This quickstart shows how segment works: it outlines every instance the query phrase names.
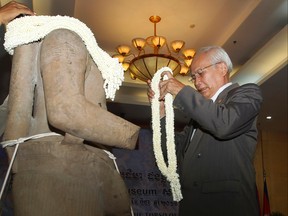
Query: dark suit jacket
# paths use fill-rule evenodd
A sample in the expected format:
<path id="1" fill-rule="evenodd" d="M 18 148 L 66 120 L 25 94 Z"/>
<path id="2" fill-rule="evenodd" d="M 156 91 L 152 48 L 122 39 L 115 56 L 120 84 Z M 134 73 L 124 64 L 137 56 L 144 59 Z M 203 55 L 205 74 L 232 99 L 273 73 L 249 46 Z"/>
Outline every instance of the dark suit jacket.
<path id="1" fill-rule="evenodd" d="M 256 121 L 262 101 L 262 97 L 261 92 L 258 86 L 254 84 L 248 84 L 241 86 L 234 84 L 225 89 L 218 97 L 216 101 L 208 100 L 192 88 L 188 86 L 184 87 L 177 95 L 174 101 L 174 106 L 188 115 L 192 120 L 189 124 L 182 132 L 175 135 L 179 174 L 182 188 L 183 199 L 180 203 L 179 210 L 179 216 L 241 216 L 255 216 L 259 214 L 258 202 L 256 192 L 255 171 L 253 165 L 253 159 L 257 142 L 257 134 Z M 162 126 L 162 138 L 166 137 L 165 130 Z M 192 140 L 191 139 L 192 131 L 197 128 Z M 161 123 L 163 127 L 166 121 L 163 119 Z"/>

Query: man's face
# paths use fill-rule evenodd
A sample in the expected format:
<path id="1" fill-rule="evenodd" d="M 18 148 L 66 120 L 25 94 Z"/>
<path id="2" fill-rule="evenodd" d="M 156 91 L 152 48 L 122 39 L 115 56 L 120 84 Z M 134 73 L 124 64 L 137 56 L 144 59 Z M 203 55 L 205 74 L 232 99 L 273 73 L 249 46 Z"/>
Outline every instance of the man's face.
<path id="1" fill-rule="evenodd" d="M 213 65 L 208 57 L 207 59 L 207 54 L 204 53 L 199 56 L 198 57 L 197 59 L 193 60 L 191 68 L 192 70 L 191 76 L 195 86 L 199 93 L 203 95 L 204 97 L 208 99 L 212 98 L 215 93 L 216 93 L 218 89 L 226 83 L 227 83 L 225 77 L 226 71 L 224 74 L 223 67 L 225 64 L 223 62 L 219 62 L 214 64 Z"/>

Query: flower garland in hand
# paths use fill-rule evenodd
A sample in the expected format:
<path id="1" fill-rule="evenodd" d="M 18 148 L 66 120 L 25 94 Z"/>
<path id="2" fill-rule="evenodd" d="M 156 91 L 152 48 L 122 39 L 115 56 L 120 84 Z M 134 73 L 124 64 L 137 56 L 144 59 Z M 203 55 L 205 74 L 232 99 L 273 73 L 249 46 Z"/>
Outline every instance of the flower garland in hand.
<path id="1" fill-rule="evenodd" d="M 168 71 L 172 74 L 172 70 L 168 67 L 163 67 L 157 71 L 151 81 L 151 87 L 155 94 L 151 102 L 152 114 L 153 143 L 153 148 L 156 160 L 157 165 L 162 174 L 166 177 L 170 184 L 172 190 L 173 200 L 175 201 L 179 201 L 184 197 L 182 197 L 180 181 L 179 180 L 179 176 L 177 172 L 177 163 L 175 147 L 174 132 L 174 118 L 173 101 L 173 97 L 170 93 L 165 95 L 165 101 L 166 123 L 166 140 L 168 160 L 168 167 L 165 163 L 161 146 L 161 136 L 160 117 L 160 113 L 159 106 L 160 108 L 160 103 L 158 99 L 160 95 L 159 88 L 159 83 L 161 79 L 161 75 L 164 71 Z M 166 74 L 163 78 L 164 80 L 167 79 Z"/>

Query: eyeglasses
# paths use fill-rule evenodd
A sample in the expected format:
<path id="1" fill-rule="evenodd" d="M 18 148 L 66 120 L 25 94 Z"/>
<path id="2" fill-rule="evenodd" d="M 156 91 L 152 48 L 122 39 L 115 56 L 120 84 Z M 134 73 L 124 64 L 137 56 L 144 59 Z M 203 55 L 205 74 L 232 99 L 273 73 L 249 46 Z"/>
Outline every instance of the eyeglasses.
<path id="1" fill-rule="evenodd" d="M 205 67 L 201 68 L 200 68 L 193 73 L 192 71 L 191 73 L 191 77 L 192 81 L 195 81 L 197 76 L 202 78 L 206 69 L 212 66 L 216 65 L 220 63 L 223 63 L 221 62 L 216 62 L 218 63 L 211 64 Z"/>

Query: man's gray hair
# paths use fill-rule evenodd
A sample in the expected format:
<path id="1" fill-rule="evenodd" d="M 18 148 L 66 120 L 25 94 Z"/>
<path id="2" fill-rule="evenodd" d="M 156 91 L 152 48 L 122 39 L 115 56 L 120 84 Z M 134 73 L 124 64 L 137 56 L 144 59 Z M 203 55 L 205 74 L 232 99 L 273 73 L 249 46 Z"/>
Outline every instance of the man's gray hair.
<path id="1" fill-rule="evenodd" d="M 224 62 L 226 65 L 228 69 L 228 73 L 230 73 L 233 69 L 233 65 L 231 60 L 229 56 L 225 50 L 222 47 L 218 46 L 206 46 L 208 47 L 203 47 L 198 50 L 195 55 L 194 58 L 198 58 L 196 57 L 203 53 L 208 53 L 212 65 L 213 64 L 220 62 Z"/>

